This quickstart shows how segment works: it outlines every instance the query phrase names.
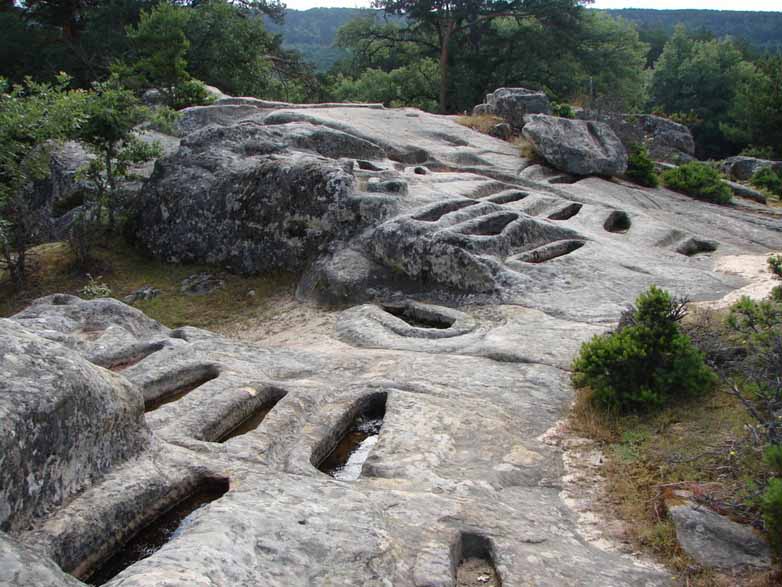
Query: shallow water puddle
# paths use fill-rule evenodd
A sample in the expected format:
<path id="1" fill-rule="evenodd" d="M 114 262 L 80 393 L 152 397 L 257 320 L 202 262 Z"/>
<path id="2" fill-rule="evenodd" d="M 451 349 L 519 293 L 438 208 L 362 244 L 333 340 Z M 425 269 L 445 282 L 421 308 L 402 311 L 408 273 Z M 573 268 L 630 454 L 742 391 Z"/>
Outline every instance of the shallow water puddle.
<path id="1" fill-rule="evenodd" d="M 134 536 L 116 553 L 104 562 L 94 573 L 84 580 L 87 584 L 97 586 L 103 585 L 131 565 L 150 556 L 159 550 L 163 545 L 179 536 L 192 522 L 195 513 L 225 494 L 229 488 L 228 479 L 212 479 L 203 483 L 195 492 L 166 512 L 150 524 L 142 529 Z"/>
<path id="2" fill-rule="evenodd" d="M 369 412 L 357 417 L 350 428 L 336 447 L 321 463 L 318 468 L 323 472 L 339 480 L 348 481 L 354 481 L 360 477 L 363 465 L 377 441 L 382 426 L 385 409 L 384 405 L 380 408 L 376 407 Z"/>

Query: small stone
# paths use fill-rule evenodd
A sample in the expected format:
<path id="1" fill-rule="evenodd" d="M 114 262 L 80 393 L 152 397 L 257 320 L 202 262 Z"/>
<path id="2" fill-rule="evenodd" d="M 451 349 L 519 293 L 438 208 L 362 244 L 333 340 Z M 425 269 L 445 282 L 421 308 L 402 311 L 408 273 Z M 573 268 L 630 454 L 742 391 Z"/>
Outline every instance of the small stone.
<path id="1" fill-rule="evenodd" d="M 665 502 L 676 530 L 677 539 L 684 550 L 704 567 L 727 570 L 747 568 L 765 569 L 770 567 L 772 558 L 769 544 L 750 526 L 739 524 L 709 509 L 694 502 L 675 497 Z"/>
<path id="2" fill-rule="evenodd" d="M 507 123 L 501 123 L 492 127 L 489 131 L 490 135 L 503 140 L 507 140 L 511 138 L 512 134 L 512 127 Z"/>
<path id="3" fill-rule="evenodd" d="M 206 295 L 224 287 L 224 281 L 208 273 L 200 273 L 191 275 L 183 280 L 180 284 L 180 292 L 186 295 Z"/>
<path id="4" fill-rule="evenodd" d="M 160 290 L 151 286 L 144 286 L 128 295 L 123 298 L 123 301 L 128 304 L 132 304 L 138 301 L 150 300 L 161 294 Z"/>

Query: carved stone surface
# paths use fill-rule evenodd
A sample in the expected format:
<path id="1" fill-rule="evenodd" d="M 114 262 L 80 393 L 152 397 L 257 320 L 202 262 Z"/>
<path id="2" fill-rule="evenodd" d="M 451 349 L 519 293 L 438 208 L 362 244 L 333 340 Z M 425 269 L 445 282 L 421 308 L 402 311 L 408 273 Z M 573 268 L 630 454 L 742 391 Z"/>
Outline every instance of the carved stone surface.
<path id="1" fill-rule="evenodd" d="M 117 574 L 111 587 L 275 586 L 336 585 L 397 586 L 454 585 L 454 569 L 472 542 L 482 543 L 505 587 L 581 585 L 662 586 L 673 582 L 669 574 L 639 559 L 597 547 L 580 534 L 576 515 L 563 500 L 560 450 L 540 439 L 563 416 L 573 398 L 568 368 L 581 343 L 609 327 L 637 294 L 653 283 L 698 299 L 714 299 L 747 283 L 743 277 L 714 271 L 718 256 L 782 250 L 782 224 L 771 212 L 714 206 L 665 190 L 555 172 L 520 157 L 514 146 L 459 126 L 453 119 L 406 109 L 328 105 L 296 107 L 248 99 L 222 99 L 185 117 L 190 130 L 176 154 L 159 161 L 143 192 L 137 234 L 161 258 L 210 261 L 245 273 L 285 265 L 301 270 L 300 296 L 342 304 L 340 313 L 308 307 L 305 319 L 260 342 L 233 339 L 190 327 L 171 330 L 121 302 L 50 295 L 0 325 L 2 372 L 15 394 L 0 394 L 0 408 L 27 427 L 44 425 L 17 415 L 43 413 L 60 398 L 81 398 L 63 417 L 47 418 L 45 426 L 55 431 L 68 422 L 85 467 L 62 500 L 58 483 L 41 485 L 47 507 L 40 508 L 21 493 L 24 469 L 1 467 L 0 511 L 24 511 L 0 545 L 0 554 L 15 570 L 24 564 L 43 586 L 72 587 L 52 564 L 83 578 L 139 530 L 208 481 L 228 482 L 228 492 L 191 514 L 163 547 Z M 381 396 L 386 404 L 381 428 L 356 481 L 339 481 L 318 469 L 369 403 Z M 59 463 L 68 442 L 30 444 L 28 428 L 20 435 L 2 435 L 3 455 Z"/>

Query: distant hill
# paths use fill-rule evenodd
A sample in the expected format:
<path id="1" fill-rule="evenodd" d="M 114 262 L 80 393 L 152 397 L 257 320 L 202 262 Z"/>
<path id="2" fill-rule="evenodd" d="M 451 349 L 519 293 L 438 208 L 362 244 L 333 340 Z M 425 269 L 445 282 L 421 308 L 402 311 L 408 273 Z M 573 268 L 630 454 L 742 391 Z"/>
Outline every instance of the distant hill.
<path id="1" fill-rule="evenodd" d="M 278 25 L 266 18 L 265 24 L 269 31 L 282 35 L 284 47 L 300 51 L 306 60 L 316 66 L 319 71 L 326 71 L 337 61 L 348 54 L 345 50 L 333 47 L 337 30 L 348 21 L 359 16 L 380 15 L 381 11 L 370 9 L 348 8 L 314 8 L 303 11 L 290 9 L 286 11 L 284 24 Z"/>
<path id="2" fill-rule="evenodd" d="M 683 23 L 689 30 L 707 30 L 717 37 L 730 36 L 743 39 L 759 50 L 782 51 L 782 12 L 721 11 L 717 10 L 666 10 L 644 9 L 614 9 L 604 11 L 615 17 L 620 17 L 636 23 L 642 29 L 662 29 L 669 32 L 679 23 Z"/>
<path id="3" fill-rule="evenodd" d="M 641 28 L 653 30 L 660 29 L 670 32 L 680 22 L 692 30 L 708 30 L 718 37 L 728 35 L 742 38 L 758 50 L 782 51 L 782 12 L 765 12 L 697 10 L 617 9 L 604 11 L 616 17 L 621 17 L 634 22 Z M 363 15 L 375 14 L 381 19 L 382 12 L 370 9 L 344 8 L 315 8 L 304 11 L 287 10 L 284 25 L 278 25 L 266 20 L 268 30 L 282 35 L 285 47 L 298 50 L 321 71 L 325 71 L 335 62 L 346 55 L 345 51 L 333 47 L 337 29 L 351 19 Z"/>

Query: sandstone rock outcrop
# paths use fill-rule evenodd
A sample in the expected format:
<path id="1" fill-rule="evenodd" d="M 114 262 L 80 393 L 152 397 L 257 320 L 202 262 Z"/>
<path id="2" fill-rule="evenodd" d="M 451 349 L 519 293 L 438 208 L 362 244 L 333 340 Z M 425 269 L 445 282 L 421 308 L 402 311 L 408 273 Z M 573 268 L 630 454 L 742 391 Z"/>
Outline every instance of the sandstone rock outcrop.
<path id="1" fill-rule="evenodd" d="M 550 101 L 544 92 L 522 88 L 500 88 L 486 95 L 485 103 L 474 106 L 473 115 L 482 115 L 489 114 L 502 118 L 512 127 L 519 131 L 525 124 L 524 117 L 529 114 L 551 114 L 551 108 Z"/>
<path id="2" fill-rule="evenodd" d="M 136 229 L 142 243 L 159 256 L 218 261 L 248 272 L 285 263 L 302 271 L 299 295 L 352 307 L 336 312 L 308 308 L 303 321 L 285 325 L 271 337 L 243 331 L 243 341 L 188 327 L 171 330 L 117 300 L 86 300 L 60 295 L 44 298 L 0 325 L 7 347 L 45 348 L 52 362 L 33 361 L 34 388 L 50 402 L 49 386 L 66 362 L 104 385 L 114 382 L 136 398 L 131 416 L 121 425 L 99 418 L 81 420 L 81 436 L 110 438 L 132 427 L 143 443 L 133 458 L 112 460 L 66 501 L 42 512 L 31 507 L 23 523 L 0 537 L 1 556 L 48 587 L 73 586 L 53 565 L 84 579 L 162 513 L 217 486 L 148 556 L 116 570 L 110 586 L 127 587 L 392 585 L 400 587 L 453 586 L 462 557 L 477 557 L 491 566 L 504 587 L 582 585 L 661 586 L 673 583 L 666 571 L 589 541 L 562 497 L 560 450 L 543 439 L 573 399 L 568 368 L 580 344 L 615 323 L 628 301 L 653 283 L 698 299 L 713 299 L 746 283 L 742 277 L 714 271 L 717 256 L 782 250 L 782 223 L 771 213 L 711 206 L 669 191 L 563 173 L 520 157 L 514 145 L 466 129 L 451 119 L 413 110 L 339 105 L 284 105 L 249 99 L 224 99 L 185 116 L 189 130 L 177 152 L 159 161 L 142 193 Z M 382 405 L 381 420 L 351 482 L 322 471 L 323 462 L 376 405 Z M 3 440 L 14 455 L 30 449 L 22 437 Z M 84 446 L 88 463 L 104 454 L 101 445 Z M 59 445 L 42 445 L 40 458 L 57 459 Z M 14 381 L 25 381 L 0 353 Z"/>
<path id="3" fill-rule="evenodd" d="M 591 175 L 620 176 L 625 173 L 627 166 L 627 150 L 608 125 L 598 122 L 577 120 L 541 115 L 530 115 L 523 129 L 523 135 L 530 141 L 541 156 L 550 164 L 556 168 L 575 175 Z"/>

